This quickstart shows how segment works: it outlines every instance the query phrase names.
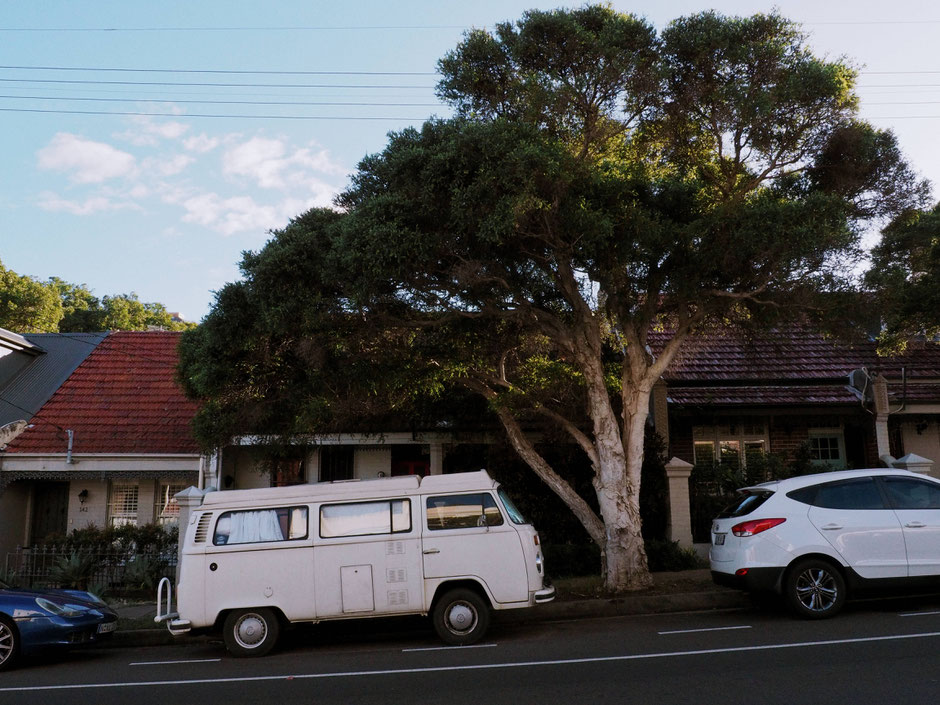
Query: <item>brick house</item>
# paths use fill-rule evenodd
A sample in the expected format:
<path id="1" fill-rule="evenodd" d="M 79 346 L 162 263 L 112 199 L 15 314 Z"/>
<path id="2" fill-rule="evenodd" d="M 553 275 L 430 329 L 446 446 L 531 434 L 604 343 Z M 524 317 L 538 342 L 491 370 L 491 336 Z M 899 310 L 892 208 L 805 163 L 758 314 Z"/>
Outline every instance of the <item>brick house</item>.
<path id="1" fill-rule="evenodd" d="M 873 340 L 851 344 L 826 337 L 806 326 L 794 326 L 749 337 L 724 330 L 693 338 L 674 361 L 655 393 L 655 420 L 669 442 L 669 454 L 692 464 L 717 460 L 746 464 L 748 455 L 755 452 L 792 454 L 802 445 L 807 445 L 813 463 L 834 468 L 881 466 L 893 459 L 913 454 L 940 464 L 940 343 L 912 343 L 902 356 L 878 357 Z"/>
<path id="2" fill-rule="evenodd" d="M 193 438 L 189 426 L 198 404 L 185 398 L 174 379 L 179 333 L 157 332 L 115 332 L 104 334 L 34 415 L 21 408 L 27 422 L 0 455 L 0 553 L 84 526 L 173 521 L 177 507 L 168 500 L 187 486 L 200 484 L 206 461 Z"/>

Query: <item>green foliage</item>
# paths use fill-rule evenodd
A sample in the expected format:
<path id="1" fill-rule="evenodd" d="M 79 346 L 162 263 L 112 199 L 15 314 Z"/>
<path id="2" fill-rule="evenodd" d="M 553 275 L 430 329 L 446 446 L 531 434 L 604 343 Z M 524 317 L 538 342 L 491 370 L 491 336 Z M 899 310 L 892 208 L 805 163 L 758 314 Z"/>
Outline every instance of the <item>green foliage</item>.
<path id="1" fill-rule="evenodd" d="M 693 548 L 683 548 L 677 541 L 659 540 L 647 540 L 645 544 L 650 570 L 655 572 L 668 571 L 679 571 L 699 569 L 708 566 L 707 562 L 702 559 Z"/>
<path id="2" fill-rule="evenodd" d="M 18 333 L 39 333 L 55 331 L 58 324 L 63 315 L 62 304 L 51 289 L 34 278 L 20 275 L 4 267 L 0 261 L 0 326 Z"/>
<path id="3" fill-rule="evenodd" d="M 112 330 L 146 330 L 151 327 L 173 330 L 184 330 L 195 327 L 195 323 L 175 322 L 162 304 L 141 302 L 135 293 L 103 297 L 99 301 L 84 284 L 78 285 L 53 277 L 44 283 L 32 277 L 20 275 L 3 267 L 0 261 L 0 327 L 20 333 L 75 332 L 94 332 Z"/>
<path id="4" fill-rule="evenodd" d="M 872 266 L 866 276 L 866 282 L 876 291 L 878 307 L 882 310 L 885 324 L 880 341 L 882 350 L 886 352 L 901 352 L 912 339 L 922 336 L 930 339 L 940 334 L 940 203 L 930 211 L 910 210 L 901 215 L 882 231 L 882 240 L 873 252 Z"/>
<path id="5" fill-rule="evenodd" d="M 48 578 L 59 587 L 87 590 L 88 583 L 96 567 L 96 558 L 93 554 L 84 552 L 74 552 L 57 560 L 50 569 Z"/>
<path id="6" fill-rule="evenodd" d="M 123 584 L 130 589 L 140 589 L 150 591 L 154 590 L 161 579 L 167 573 L 168 562 L 165 556 L 145 554 L 139 554 L 130 559 L 126 565 L 123 577 Z"/>

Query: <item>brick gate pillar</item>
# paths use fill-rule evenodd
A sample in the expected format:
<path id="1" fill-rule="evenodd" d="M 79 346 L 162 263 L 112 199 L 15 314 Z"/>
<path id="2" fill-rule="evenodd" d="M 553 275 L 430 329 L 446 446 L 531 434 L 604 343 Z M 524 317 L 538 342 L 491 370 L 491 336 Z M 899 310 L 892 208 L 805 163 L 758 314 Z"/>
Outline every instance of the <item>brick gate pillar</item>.
<path id="1" fill-rule="evenodd" d="M 667 535 L 670 540 L 678 542 L 682 547 L 691 548 L 693 544 L 692 533 L 690 501 L 689 480 L 693 465 L 674 456 L 665 466 L 668 481 L 669 495 L 669 520 L 667 530 Z"/>

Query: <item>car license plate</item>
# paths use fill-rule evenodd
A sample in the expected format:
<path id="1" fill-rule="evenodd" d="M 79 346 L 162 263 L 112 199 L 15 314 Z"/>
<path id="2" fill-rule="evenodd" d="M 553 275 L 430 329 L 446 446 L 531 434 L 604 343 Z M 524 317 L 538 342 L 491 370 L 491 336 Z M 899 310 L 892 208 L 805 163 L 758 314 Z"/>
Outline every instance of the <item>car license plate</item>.
<path id="1" fill-rule="evenodd" d="M 117 622 L 113 622 L 103 623 L 98 626 L 98 632 L 99 634 L 112 632 L 116 630 Z"/>
<path id="2" fill-rule="evenodd" d="M 714 537 L 714 545 L 724 545 L 725 541 L 725 534 L 715 534 Z"/>

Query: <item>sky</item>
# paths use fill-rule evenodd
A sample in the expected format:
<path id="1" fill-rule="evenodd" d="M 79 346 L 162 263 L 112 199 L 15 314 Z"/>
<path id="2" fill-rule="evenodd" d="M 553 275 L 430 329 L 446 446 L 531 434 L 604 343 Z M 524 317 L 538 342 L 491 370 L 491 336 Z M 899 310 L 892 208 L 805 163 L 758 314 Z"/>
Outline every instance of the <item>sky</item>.
<path id="1" fill-rule="evenodd" d="M 199 322 L 210 310 L 216 290 L 239 277 L 240 253 L 260 249 L 275 231 L 312 206 L 329 206 L 364 156 L 383 150 L 389 133 L 451 113 L 434 95 L 436 61 L 459 43 L 465 30 L 520 18 L 525 9 L 579 6 L 575 3 L 504 0 L 345 0 L 288 0 L 46 1 L 0 5 L 0 120 L 3 150 L 0 173 L 0 260 L 6 268 L 44 280 L 52 276 L 88 286 L 96 296 L 131 293 Z M 934 183 L 934 199 L 940 197 L 940 69 L 940 8 L 924 2 L 849 0 L 776 2 L 640 0 L 610 3 L 618 10 L 644 17 L 660 30 L 675 18 L 712 8 L 730 16 L 773 10 L 802 24 L 813 52 L 831 59 L 845 58 L 860 71 L 861 116 L 882 129 L 892 129 L 914 169 Z"/>

